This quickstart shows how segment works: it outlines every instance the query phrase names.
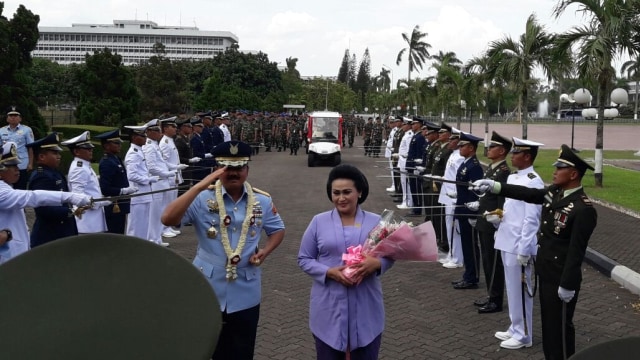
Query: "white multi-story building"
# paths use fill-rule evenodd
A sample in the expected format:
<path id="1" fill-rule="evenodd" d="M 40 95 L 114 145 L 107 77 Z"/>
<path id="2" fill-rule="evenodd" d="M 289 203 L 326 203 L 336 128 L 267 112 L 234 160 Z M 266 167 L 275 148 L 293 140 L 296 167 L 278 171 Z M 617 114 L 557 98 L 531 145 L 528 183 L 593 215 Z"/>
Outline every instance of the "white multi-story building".
<path id="1" fill-rule="evenodd" d="M 39 27 L 40 36 L 36 48 L 32 53 L 33 57 L 50 59 L 60 64 L 83 63 L 85 58 L 85 54 L 92 54 L 97 50 L 108 48 L 113 52 L 121 55 L 125 65 L 140 64 L 148 60 L 153 54 L 153 45 L 161 42 L 165 47 L 166 57 L 172 60 L 200 60 L 212 58 L 228 49 L 231 45 L 238 43 L 238 37 L 229 31 L 201 31 L 196 27 L 168 26 L 158 26 L 155 22 L 136 20 L 114 20 L 112 24 L 74 24 L 70 27 Z"/>

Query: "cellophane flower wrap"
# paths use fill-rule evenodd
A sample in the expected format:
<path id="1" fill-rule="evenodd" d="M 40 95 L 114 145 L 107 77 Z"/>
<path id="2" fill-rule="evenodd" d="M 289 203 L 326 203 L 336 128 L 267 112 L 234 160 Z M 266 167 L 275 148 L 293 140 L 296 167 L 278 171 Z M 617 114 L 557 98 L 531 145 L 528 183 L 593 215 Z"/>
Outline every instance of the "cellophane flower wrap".
<path id="1" fill-rule="evenodd" d="M 366 256 L 387 257 L 396 260 L 419 261 L 437 261 L 437 249 L 435 232 L 432 223 L 428 221 L 414 227 L 409 223 L 395 217 L 393 211 L 384 209 L 379 224 L 370 231 L 364 245 L 352 246 L 347 249 L 347 253 L 343 254 L 342 258 L 347 266 L 343 271 L 344 276 L 351 278 L 356 270 L 351 266 L 363 262 Z"/>

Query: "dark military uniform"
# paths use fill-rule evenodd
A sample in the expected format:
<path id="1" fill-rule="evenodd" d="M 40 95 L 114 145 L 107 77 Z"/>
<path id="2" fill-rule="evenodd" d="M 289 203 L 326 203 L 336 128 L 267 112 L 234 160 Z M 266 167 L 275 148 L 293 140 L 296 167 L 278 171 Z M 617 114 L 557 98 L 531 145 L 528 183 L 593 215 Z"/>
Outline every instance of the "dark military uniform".
<path id="1" fill-rule="evenodd" d="M 282 118 L 276 120 L 274 127 L 275 127 L 276 144 L 278 152 L 286 150 L 287 146 L 287 134 L 288 124 L 286 120 Z"/>
<path id="2" fill-rule="evenodd" d="M 483 217 L 478 217 L 476 224 L 476 229 L 478 232 L 483 269 L 488 293 L 488 302 L 494 305 L 486 305 L 481 308 L 481 312 L 490 312 L 489 310 L 498 311 L 502 309 L 504 293 L 504 269 L 501 256 L 499 250 L 494 248 L 496 227 Z M 482 214 L 486 211 L 492 211 L 498 209 L 502 209 L 505 200 L 503 196 L 489 193 L 479 198 L 479 204 L 478 213 Z M 506 183 L 510 170 L 505 160 L 501 160 L 498 164 L 488 166 L 483 178 Z M 495 309 L 491 309 L 487 306 L 493 307 L 495 305 Z"/>
<path id="3" fill-rule="evenodd" d="M 302 133 L 302 126 L 295 122 L 290 126 L 290 133 L 289 137 L 290 145 L 290 155 L 297 155 L 297 151 L 298 151 L 300 146 Z"/>
<path id="4" fill-rule="evenodd" d="M 434 216 L 434 214 L 441 214 L 433 207 L 439 206 L 437 199 L 438 199 L 438 194 L 433 192 L 432 181 L 424 178 L 422 180 L 423 204 L 425 207 L 425 221 L 432 221 L 434 228 L 442 222 L 442 216 Z M 424 153 L 422 165 L 425 169 L 425 174 L 430 174 L 431 169 L 435 160 L 436 153 L 440 150 L 440 141 L 436 139 L 434 142 L 428 144 Z"/>
<path id="5" fill-rule="evenodd" d="M 566 316 L 565 331 L 567 356 L 571 356 L 575 351 L 575 331 L 572 321 L 582 279 L 581 265 L 584 258 L 589 239 L 597 223 L 597 213 L 582 187 L 563 198 L 562 189 L 552 185 L 545 189 L 536 189 L 513 185 L 502 184 L 501 195 L 512 198 L 542 205 L 541 224 L 538 234 L 538 249 L 536 261 L 536 271 L 539 277 L 543 346 L 545 358 L 562 359 L 562 301 L 558 296 L 558 287 L 576 291 L 573 299 L 566 304 Z"/>
<path id="6" fill-rule="evenodd" d="M 354 141 L 355 134 L 356 130 L 356 122 L 354 118 L 353 117 L 349 117 L 346 122 L 346 129 L 347 131 L 349 148 L 352 148 Z"/>
<path id="7" fill-rule="evenodd" d="M 111 154 L 104 154 L 99 165 L 99 170 L 100 178 L 99 180 L 101 192 L 104 196 L 117 196 L 121 194 L 121 189 L 129 187 L 129 184 L 125 168 L 120 158 Z M 104 207 L 105 219 L 107 226 L 107 232 L 121 234 L 125 234 L 126 217 L 130 210 L 130 200 L 115 201 L 110 205 Z"/>
<path id="8" fill-rule="evenodd" d="M 371 122 L 367 121 L 363 128 L 363 134 L 364 144 L 365 156 L 370 156 L 372 151 L 371 147 L 372 143 L 372 138 L 373 122 Z"/>
<path id="9" fill-rule="evenodd" d="M 398 167 L 398 158 L 392 156 L 392 164 L 394 171 L 394 186 L 396 194 L 402 194 L 401 182 L 400 179 L 400 171 Z M 396 132 L 395 132 L 392 145 L 393 149 L 392 154 L 398 154 L 400 144 L 405 132 L 400 126 Z"/>
<path id="10" fill-rule="evenodd" d="M 377 121 L 372 127 L 371 140 L 371 155 L 374 157 L 379 157 L 380 152 L 380 148 L 382 144 L 382 139 L 385 125 Z"/>
<path id="11" fill-rule="evenodd" d="M 422 192 L 422 177 L 416 176 L 416 165 L 422 165 L 422 159 L 423 159 L 427 143 L 421 131 L 417 130 L 411 140 L 409 147 L 407 158 L 406 167 L 407 171 L 411 174 L 409 177 L 409 183 L 413 204 L 416 209 L 411 210 L 414 215 L 421 215 L 422 211 L 421 207 L 423 207 L 423 197 L 420 193 Z M 413 122 L 424 123 L 421 119 L 414 118 Z"/>
<path id="12" fill-rule="evenodd" d="M 68 204 L 60 206 L 41 206 L 35 208 L 35 221 L 30 236 L 31 248 L 35 247 L 60 238 L 71 236 L 78 235 L 75 219 Z M 46 166 L 38 166 L 31 175 L 28 186 L 29 190 L 48 190 L 69 192 L 67 180 L 63 174 L 57 170 Z"/>

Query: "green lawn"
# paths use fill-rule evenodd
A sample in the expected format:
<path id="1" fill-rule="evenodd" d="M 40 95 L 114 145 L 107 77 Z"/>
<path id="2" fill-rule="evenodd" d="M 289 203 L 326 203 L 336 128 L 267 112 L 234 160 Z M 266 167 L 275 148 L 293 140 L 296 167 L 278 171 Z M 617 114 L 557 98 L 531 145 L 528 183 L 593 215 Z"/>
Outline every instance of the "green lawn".
<path id="1" fill-rule="evenodd" d="M 603 169 L 603 188 L 596 188 L 594 185 L 594 177 L 592 171 L 587 171 L 583 179 L 583 184 L 586 192 L 590 197 L 618 205 L 636 212 L 640 212 L 640 192 L 631 189 L 640 184 L 640 172 L 605 165 Z M 536 159 L 534 167 L 535 169 L 547 184 L 551 184 L 554 168 L 552 165 L 558 157 L 559 150 L 541 150 Z M 640 157 L 634 155 L 634 151 L 604 151 L 604 156 L 605 160 L 636 160 L 640 161 Z M 593 165 L 594 154 L 594 150 L 584 150 L 579 153 L 580 156 L 588 161 Z M 481 147 L 478 152 L 480 160 L 484 162 L 488 160 L 483 155 Z"/>

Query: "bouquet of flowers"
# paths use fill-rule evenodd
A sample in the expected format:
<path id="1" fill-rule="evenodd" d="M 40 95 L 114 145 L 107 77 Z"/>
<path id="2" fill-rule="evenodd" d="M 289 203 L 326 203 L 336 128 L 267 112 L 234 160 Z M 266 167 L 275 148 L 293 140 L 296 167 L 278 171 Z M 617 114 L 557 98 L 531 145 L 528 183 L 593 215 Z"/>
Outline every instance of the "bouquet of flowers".
<path id="1" fill-rule="evenodd" d="M 383 257 L 388 257 L 394 260 L 423 261 L 437 261 L 437 253 L 436 236 L 432 223 L 428 221 L 416 227 L 411 227 L 412 224 L 395 218 L 392 210 L 384 210 L 381 216 L 380 222 L 368 235 L 364 245 L 352 246 L 347 249 L 347 253 L 343 254 L 342 258 L 347 266 L 342 273 L 350 278 L 356 270 L 351 266 L 363 262 L 366 256 Z"/>

